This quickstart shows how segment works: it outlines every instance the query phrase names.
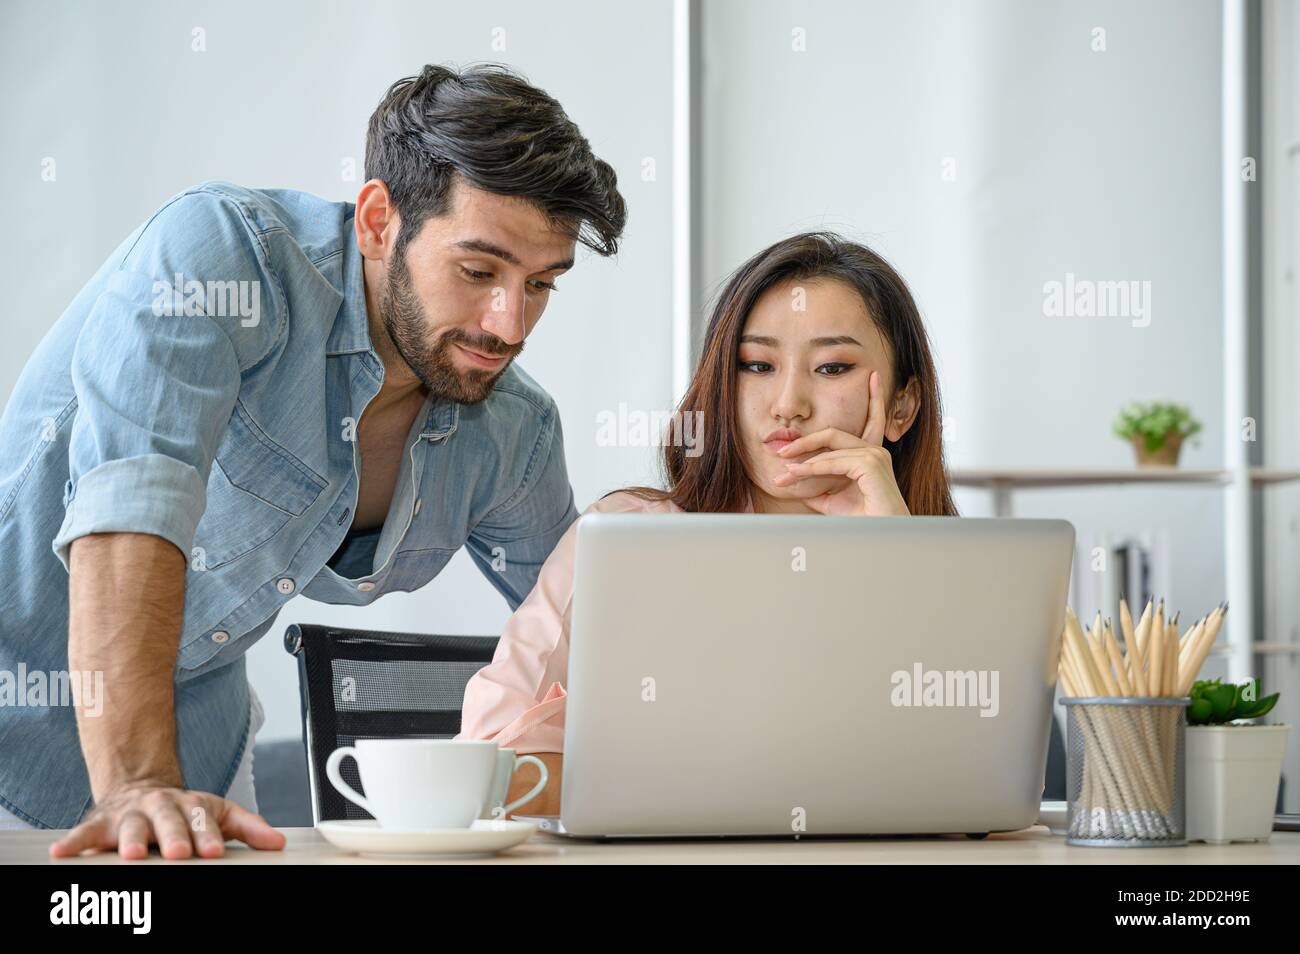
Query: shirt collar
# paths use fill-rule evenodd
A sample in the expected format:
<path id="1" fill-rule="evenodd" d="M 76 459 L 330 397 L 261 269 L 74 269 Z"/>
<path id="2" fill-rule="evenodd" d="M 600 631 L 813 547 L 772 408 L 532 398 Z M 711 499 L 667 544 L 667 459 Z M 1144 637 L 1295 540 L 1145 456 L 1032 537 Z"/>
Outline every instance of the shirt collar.
<path id="1" fill-rule="evenodd" d="M 345 235 L 343 249 L 342 283 L 343 300 L 332 327 L 327 344 L 327 355 L 334 355 L 370 351 L 378 361 L 378 356 L 374 353 L 369 334 L 365 289 L 363 262 L 356 240 L 353 215 L 349 214 L 345 220 Z"/>

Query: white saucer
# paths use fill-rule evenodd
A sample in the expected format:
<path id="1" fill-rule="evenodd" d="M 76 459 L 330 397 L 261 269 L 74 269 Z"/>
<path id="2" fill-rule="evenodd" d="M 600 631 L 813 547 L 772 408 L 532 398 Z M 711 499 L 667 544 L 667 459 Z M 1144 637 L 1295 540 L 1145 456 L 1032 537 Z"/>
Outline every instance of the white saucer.
<path id="1" fill-rule="evenodd" d="M 356 820 L 330 820 L 321 822 L 315 827 L 330 842 L 341 849 L 368 855 L 409 855 L 488 854 L 504 850 L 526 841 L 537 830 L 534 824 L 512 820 L 481 819 L 474 821 L 471 828 L 410 830 L 381 829 L 377 821 L 370 819 Z"/>

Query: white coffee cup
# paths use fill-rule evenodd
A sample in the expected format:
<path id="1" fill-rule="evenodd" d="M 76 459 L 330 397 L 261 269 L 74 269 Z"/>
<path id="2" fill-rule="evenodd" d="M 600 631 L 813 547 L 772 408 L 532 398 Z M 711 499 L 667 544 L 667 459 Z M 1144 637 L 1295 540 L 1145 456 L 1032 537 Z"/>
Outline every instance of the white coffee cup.
<path id="1" fill-rule="evenodd" d="M 548 779 L 548 771 L 544 762 L 532 755 L 516 756 L 514 749 L 500 747 L 498 751 L 497 764 L 489 798 L 481 817 L 486 818 L 504 818 L 516 809 L 536 797 L 546 786 Z M 540 774 L 540 778 L 536 785 L 522 797 L 507 805 L 503 805 L 508 794 L 510 783 L 517 768 L 527 762 L 536 765 Z"/>
<path id="2" fill-rule="evenodd" d="M 447 828 L 469 828 L 482 813 L 492 792 L 499 761 L 499 746 L 488 740 L 413 739 L 360 739 L 355 746 L 340 746 L 326 761 L 326 777 L 343 796 L 372 815 L 383 829 L 420 830 Z M 345 782 L 339 771 L 342 758 L 355 757 L 366 796 L 357 792 Z"/>

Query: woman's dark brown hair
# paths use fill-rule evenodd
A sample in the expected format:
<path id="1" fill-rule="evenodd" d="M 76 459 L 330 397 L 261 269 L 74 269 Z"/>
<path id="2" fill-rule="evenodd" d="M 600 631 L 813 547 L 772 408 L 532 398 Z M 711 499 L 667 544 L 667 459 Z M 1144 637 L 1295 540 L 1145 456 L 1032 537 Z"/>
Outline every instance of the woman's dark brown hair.
<path id="1" fill-rule="evenodd" d="M 744 263 L 729 278 L 713 310 L 704 339 L 703 352 L 692 381 L 677 410 L 683 415 L 702 410 L 702 430 L 696 436 L 705 453 L 689 456 L 684 441 L 663 437 L 664 490 L 640 486 L 627 491 L 644 499 L 670 500 L 687 512 L 736 512 L 744 509 L 750 485 L 738 434 L 737 391 L 739 340 L 749 313 L 764 292 L 788 279 L 808 281 L 818 278 L 840 280 L 857 291 L 888 347 L 897 389 L 916 377 L 920 391 L 920 407 L 914 423 L 898 441 L 883 440 L 892 457 L 895 479 L 911 515 L 956 515 L 943 458 L 939 388 L 925 327 L 908 287 L 892 266 L 876 253 L 828 231 L 802 233 L 773 244 Z"/>

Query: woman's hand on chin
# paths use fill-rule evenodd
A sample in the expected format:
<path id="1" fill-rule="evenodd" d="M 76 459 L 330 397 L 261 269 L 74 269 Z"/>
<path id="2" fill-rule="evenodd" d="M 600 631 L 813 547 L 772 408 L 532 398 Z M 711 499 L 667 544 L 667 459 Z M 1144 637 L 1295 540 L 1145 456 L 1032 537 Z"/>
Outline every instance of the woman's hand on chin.
<path id="1" fill-rule="evenodd" d="M 894 475 L 891 454 L 883 446 L 885 415 L 883 404 L 878 398 L 878 372 L 873 371 L 869 379 L 869 406 L 866 428 L 860 437 L 838 428 L 826 428 L 791 441 L 779 452 L 782 457 L 793 457 L 820 448 L 828 448 L 803 462 L 786 462 L 787 473 L 776 476 L 772 482 L 779 487 L 795 487 L 804 479 L 829 475 L 847 478 L 842 489 L 803 499 L 806 504 L 823 514 L 840 515 L 910 515 Z"/>

